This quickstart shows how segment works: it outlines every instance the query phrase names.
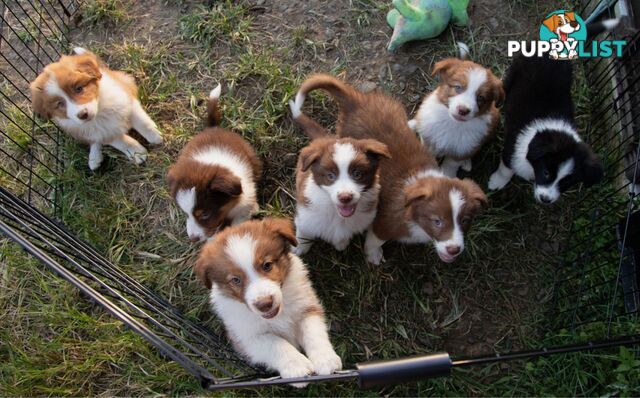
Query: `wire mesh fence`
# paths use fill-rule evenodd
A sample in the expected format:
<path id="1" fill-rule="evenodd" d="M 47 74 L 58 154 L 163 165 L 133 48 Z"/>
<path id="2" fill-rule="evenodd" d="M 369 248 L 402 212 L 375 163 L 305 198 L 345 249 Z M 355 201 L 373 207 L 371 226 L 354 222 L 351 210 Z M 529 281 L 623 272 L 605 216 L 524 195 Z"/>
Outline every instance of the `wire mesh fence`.
<path id="1" fill-rule="evenodd" d="M 27 0 L 1 1 L 0 12 L 0 231 L 53 271 L 82 291 L 87 298 L 94 301 L 200 380 L 205 388 L 247 387 L 296 382 L 300 379 L 283 380 L 245 362 L 231 348 L 225 336 L 208 329 L 184 315 L 168 301 L 124 273 L 88 243 L 79 239 L 56 219 L 61 210 L 62 183 L 65 163 L 63 147 L 64 135 L 54 124 L 38 121 L 30 110 L 29 84 L 46 65 L 68 51 L 68 27 L 80 6 L 79 1 Z M 379 364 L 363 364 L 333 375 L 306 377 L 304 382 L 356 379 L 365 387 L 423 377 L 447 374 L 452 368 L 485 365 L 497 362 L 638 343 L 637 316 L 640 304 L 640 212 L 640 172 L 637 161 L 640 157 L 639 114 L 640 72 L 638 68 L 640 33 L 624 36 L 628 43 L 621 58 L 586 61 L 583 68 L 590 91 L 590 120 L 583 136 L 603 158 L 607 179 L 598 188 L 581 191 L 574 206 L 574 225 L 563 247 L 564 254 L 556 269 L 554 292 L 549 318 L 553 330 L 568 337 L 564 342 L 575 344 L 528 351 L 486 355 L 470 358 L 452 358 L 446 353 Z M 587 2 L 583 15 L 589 15 L 598 5 Z M 603 9 L 602 16 L 613 17 L 614 7 Z"/>

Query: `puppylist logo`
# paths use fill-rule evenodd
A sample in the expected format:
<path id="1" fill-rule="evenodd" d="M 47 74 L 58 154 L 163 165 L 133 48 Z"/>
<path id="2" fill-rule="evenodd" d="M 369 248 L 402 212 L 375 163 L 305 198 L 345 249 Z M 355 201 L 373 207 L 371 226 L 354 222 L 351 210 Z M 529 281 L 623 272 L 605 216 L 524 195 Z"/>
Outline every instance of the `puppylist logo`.
<path id="1" fill-rule="evenodd" d="M 625 40 L 608 40 L 587 42 L 587 25 L 577 13 L 564 10 L 556 10 L 545 17 L 540 26 L 540 41 L 508 41 L 508 56 L 511 57 L 520 52 L 526 57 L 536 56 L 540 57 L 546 54 L 552 59 L 561 60 L 570 60 L 582 57 L 588 58 L 599 57 L 620 57 L 625 44 Z M 600 23 L 606 28 L 608 22 L 604 21 Z"/>

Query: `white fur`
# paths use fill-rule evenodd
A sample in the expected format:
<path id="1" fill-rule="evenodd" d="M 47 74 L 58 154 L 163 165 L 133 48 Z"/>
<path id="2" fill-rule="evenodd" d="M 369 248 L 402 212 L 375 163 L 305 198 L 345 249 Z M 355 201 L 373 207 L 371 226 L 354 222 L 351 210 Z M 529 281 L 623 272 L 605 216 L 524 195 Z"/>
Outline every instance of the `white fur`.
<path id="1" fill-rule="evenodd" d="M 464 249 L 464 236 L 459 224 L 458 217 L 461 209 L 465 202 L 463 195 L 458 190 L 451 190 L 449 193 L 449 198 L 451 203 L 452 215 L 454 226 L 451 237 L 445 241 L 435 241 L 435 247 L 440 257 L 444 260 L 448 259 L 452 260 L 456 257 L 451 255 L 447 252 L 447 247 L 452 246 L 459 247 L 461 254 Z"/>
<path id="2" fill-rule="evenodd" d="M 490 176 L 489 189 L 494 190 L 503 188 L 510 180 L 514 173 L 524 179 L 531 181 L 535 179 L 535 173 L 533 167 L 527 159 L 529 146 L 535 135 L 545 130 L 549 130 L 562 132 L 570 136 L 577 142 L 581 142 L 579 135 L 573 126 L 564 120 L 551 118 L 536 119 L 524 128 L 517 138 L 511 161 L 511 170 L 501 162 L 499 169 Z"/>
<path id="3" fill-rule="evenodd" d="M 459 53 L 459 57 L 462 59 L 468 59 L 470 56 L 470 50 L 468 46 L 463 42 L 458 42 L 456 43 L 458 48 Z"/>
<path id="4" fill-rule="evenodd" d="M 465 120 L 469 120 L 476 117 L 476 115 L 479 110 L 476 98 L 477 98 L 477 92 L 481 85 L 482 85 L 488 80 L 487 71 L 483 68 L 473 68 L 467 72 L 468 78 L 468 83 L 466 89 L 461 93 L 449 98 L 449 112 L 452 118 L 457 114 L 457 109 L 459 106 L 463 106 L 469 109 L 470 113 L 464 117 Z"/>
<path id="5" fill-rule="evenodd" d="M 289 104 L 292 114 L 293 118 L 296 119 L 300 116 L 302 112 L 301 110 L 306 98 L 305 94 L 299 91 L 296 95 L 295 102 L 291 100 L 290 99 Z"/>
<path id="6" fill-rule="evenodd" d="M 213 89 L 212 89 L 209 95 L 209 98 L 212 99 L 219 99 L 219 98 L 221 94 L 221 85 L 219 84 Z"/>
<path id="7" fill-rule="evenodd" d="M 213 146 L 208 146 L 195 153 L 193 157 L 194 160 L 207 165 L 217 165 L 225 168 L 240 179 L 242 191 L 238 204 L 229 212 L 228 216 L 231 220 L 231 224 L 235 225 L 249 219 L 251 215 L 258 211 L 258 205 L 256 195 L 256 188 L 253 179 L 253 173 L 250 165 L 234 153 L 226 148 Z M 203 240 L 210 238 L 202 227 L 200 227 L 193 215 L 193 207 L 195 204 L 195 187 L 177 192 L 176 197 L 177 203 L 187 216 L 187 232 L 191 240 Z"/>
<path id="8" fill-rule="evenodd" d="M 377 265 L 384 261 L 382 246 L 386 241 L 382 240 L 378 238 L 373 230 L 373 228 L 369 228 L 366 238 L 365 243 L 365 251 L 367 258 L 368 262 L 372 264 Z"/>
<path id="9" fill-rule="evenodd" d="M 297 237 L 299 244 L 293 251 L 299 255 L 306 253 L 312 245 L 311 239 L 319 238 L 331 243 L 338 250 L 344 250 L 354 235 L 362 232 L 370 226 L 376 215 L 380 186 L 377 182 L 365 192 L 362 185 L 355 182 L 349 174 L 349 167 L 356 155 L 356 149 L 350 144 L 339 143 L 335 145 L 333 159 L 339 171 L 338 179 L 330 186 L 321 186 L 316 183 L 311 174 L 306 177 L 303 194 L 309 203 L 298 203 L 295 220 Z M 341 193 L 350 193 L 353 197 L 351 204 L 358 203 L 355 212 L 349 217 L 344 217 L 339 214 L 337 207 L 340 202 L 337 196 Z M 372 210 L 364 211 L 368 208 Z"/>
<path id="10" fill-rule="evenodd" d="M 133 127 L 152 144 L 158 144 L 162 142 L 162 137 L 155 124 L 144 110 L 137 98 L 131 97 L 119 83 L 110 77 L 106 70 L 101 70 L 103 76 L 100 80 L 97 98 L 85 104 L 77 104 L 62 90 L 53 74 L 49 74 L 49 79 L 44 89 L 49 95 L 61 97 L 65 101 L 67 114 L 65 118 L 54 117 L 54 121 L 66 132 L 73 137 L 81 141 L 93 144 L 109 145 L 121 151 L 130 159 L 139 164 L 146 160 L 146 149 L 135 140 L 125 134 Z M 90 151 L 89 166 L 92 170 L 98 168 L 102 160 L 102 156 L 98 146 L 94 146 Z M 89 118 L 85 120 L 78 119 L 78 114 L 82 111 L 87 111 Z M 75 51 L 85 50 L 80 48 Z"/>
<path id="11" fill-rule="evenodd" d="M 491 124 L 491 114 L 488 113 L 465 121 L 458 121 L 451 116 L 451 111 L 456 112 L 456 108 L 452 105 L 448 107 L 440 102 L 437 96 L 437 89 L 427 97 L 419 108 L 415 118 L 409 122 L 409 126 L 420 134 L 426 146 L 438 157 L 445 157 L 442 167 L 445 174 L 450 177 L 455 177 L 459 168 L 463 165 L 465 161 L 457 161 L 448 157 L 462 158 L 475 151 L 490 132 Z M 476 103 L 474 91 L 472 100 L 468 98 L 460 99 L 459 102 L 463 101 Z M 456 97 L 464 96 L 464 93 Z"/>
<path id="12" fill-rule="evenodd" d="M 291 263 L 288 274 L 281 287 L 263 285 L 253 290 L 258 291 L 265 288 L 280 290 L 280 312 L 274 318 L 266 319 L 243 303 L 234 298 L 226 296 L 220 288 L 214 283 L 211 290 L 210 297 L 213 309 L 222 320 L 237 350 L 247 357 L 251 363 L 263 365 L 278 372 L 282 378 L 303 377 L 312 373 L 326 375 L 342 368 L 342 361 L 335 352 L 330 342 L 324 317 L 318 314 L 305 314 L 306 309 L 310 307 L 322 308 L 308 277 L 306 267 L 300 259 L 293 254 L 289 254 Z M 249 284 L 262 284 L 254 270 L 250 270 L 256 244 L 250 236 L 237 236 L 227 244 L 225 251 L 243 270 L 248 271 Z M 295 387 L 304 387 L 306 383 L 298 383 Z M 306 357 L 300 350 L 305 351 Z"/>
<path id="13" fill-rule="evenodd" d="M 560 180 L 569 175 L 573 173 L 575 165 L 574 159 L 570 158 L 565 161 L 559 165 L 557 175 L 555 180 L 551 184 L 545 185 L 535 185 L 534 190 L 534 195 L 536 199 L 540 202 L 545 202 L 541 199 L 544 197 L 548 198 L 547 202 L 551 203 L 557 200 L 561 195 L 560 189 L 558 185 Z"/>

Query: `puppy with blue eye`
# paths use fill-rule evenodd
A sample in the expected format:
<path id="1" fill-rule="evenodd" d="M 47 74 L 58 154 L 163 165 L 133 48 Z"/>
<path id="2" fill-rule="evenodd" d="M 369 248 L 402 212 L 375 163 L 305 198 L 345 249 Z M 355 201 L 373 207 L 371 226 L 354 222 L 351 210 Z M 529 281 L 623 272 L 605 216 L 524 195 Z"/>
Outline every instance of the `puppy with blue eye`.
<path id="1" fill-rule="evenodd" d="M 295 220 L 298 245 L 295 250 L 296 254 L 301 255 L 307 252 L 311 246 L 313 239 L 319 238 L 332 244 L 339 252 L 345 249 L 354 235 L 364 232 L 372 223 L 376 215 L 380 189 L 379 176 L 380 159 L 390 158 L 387 146 L 374 139 L 363 139 L 324 137 L 313 140 L 299 155 L 296 176 L 297 203 Z"/>

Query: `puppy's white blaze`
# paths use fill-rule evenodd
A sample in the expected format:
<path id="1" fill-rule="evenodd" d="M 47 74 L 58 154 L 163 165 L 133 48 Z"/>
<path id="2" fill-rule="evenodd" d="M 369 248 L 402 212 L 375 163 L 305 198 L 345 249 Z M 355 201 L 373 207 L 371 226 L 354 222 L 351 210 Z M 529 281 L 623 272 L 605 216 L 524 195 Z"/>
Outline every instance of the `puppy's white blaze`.
<path id="1" fill-rule="evenodd" d="M 460 42 L 460 41 L 456 43 L 458 48 L 459 53 L 459 57 L 462 59 L 468 59 L 470 55 L 470 50 L 468 46 L 463 42 Z"/>
<path id="2" fill-rule="evenodd" d="M 441 170 L 433 168 L 425 169 L 410 177 L 405 180 L 405 185 L 410 185 L 423 178 L 431 177 L 440 178 L 448 178 Z"/>
<path id="3" fill-rule="evenodd" d="M 49 95 L 61 97 L 65 101 L 66 109 L 66 116 L 69 121 L 76 125 L 85 123 L 85 121 L 78 118 L 78 114 L 85 109 L 92 118 L 96 116 L 98 109 L 98 101 L 95 99 L 83 104 L 78 104 L 72 100 L 60 86 L 54 74 L 49 74 L 49 79 L 45 86 L 45 90 Z"/>
<path id="4" fill-rule="evenodd" d="M 449 197 L 451 205 L 454 228 L 451 236 L 448 240 L 436 242 L 436 249 L 440 252 L 448 256 L 449 255 L 445 247 L 454 245 L 460 247 L 460 254 L 464 249 L 464 236 L 459 224 L 458 218 L 461 209 L 465 202 L 463 195 L 459 191 L 454 189 L 449 192 Z"/>
<path id="5" fill-rule="evenodd" d="M 219 84 L 213 89 L 212 89 L 209 95 L 209 98 L 212 99 L 217 99 L 220 97 L 221 93 L 221 85 Z"/>
<path id="6" fill-rule="evenodd" d="M 478 88 L 487 81 L 487 71 L 483 68 L 474 68 L 467 72 L 468 76 L 468 84 L 466 90 L 462 93 L 455 96 L 450 99 L 449 110 L 452 115 L 458 113 L 457 110 L 458 106 L 463 106 L 469 109 L 470 112 L 465 118 L 469 119 L 475 116 L 479 109 L 477 104 L 476 95 Z"/>
<path id="7" fill-rule="evenodd" d="M 561 195 L 561 193 L 558 185 L 561 180 L 565 177 L 573 173 L 575 165 L 573 158 L 567 160 L 560 164 L 558 168 L 558 172 L 555 180 L 550 184 L 542 186 L 538 185 L 535 186 L 534 195 L 538 201 L 543 195 L 548 197 L 552 202 L 556 201 Z"/>
<path id="8" fill-rule="evenodd" d="M 88 52 L 85 48 L 81 47 L 74 47 L 73 50 L 74 54 L 79 55 L 80 55 L 84 54 Z"/>
<path id="9" fill-rule="evenodd" d="M 259 298 L 269 297 L 273 297 L 273 308 L 281 305 L 282 301 L 282 293 L 279 285 L 270 279 L 260 276 L 254 269 L 254 259 L 257 242 L 251 235 L 233 235 L 228 238 L 224 249 L 225 253 L 233 262 L 237 266 L 243 271 L 246 277 L 245 286 L 245 301 L 250 308 L 257 313 L 262 312 L 255 308 L 254 304 Z"/>
<path id="10" fill-rule="evenodd" d="M 195 186 L 190 189 L 185 189 L 179 190 L 176 194 L 176 201 L 187 217 L 186 227 L 188 236 L 191 238 L 205 239 L 207 236 L 205 231 L 197 222 L 193 215 L 193 211 L 195 204 Z"/>
<path id="11" fill-rule="evenodd" d="M 354 147 L 348 143 L 339 143 L 334 145 L 334 153 L 332 158 L 338 169 L 339 174 L 337 180 L 326 188 L 330 192 L 331 196 L 335 203 L 340 203 L 338 199 L 338 194 L 343 193 L 351 193 L 353 197 L 352 203 L 356 203 L 359 199 L 362 186 L 354 182 L 349 173 L 349 167 L 351 163 L 355 158 L 357 153 Z"/>

